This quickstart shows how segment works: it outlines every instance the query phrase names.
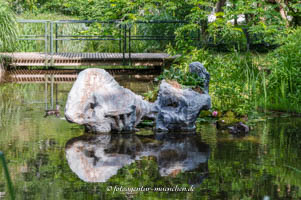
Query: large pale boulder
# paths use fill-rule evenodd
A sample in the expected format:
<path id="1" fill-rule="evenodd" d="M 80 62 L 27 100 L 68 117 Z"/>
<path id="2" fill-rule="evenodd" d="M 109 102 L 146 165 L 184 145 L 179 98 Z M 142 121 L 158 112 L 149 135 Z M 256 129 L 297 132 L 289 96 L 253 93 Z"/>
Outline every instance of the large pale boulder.
<path id="1" fill-rule="evenodd" d="M 85 70 L 80 73 L 69 94 L 65 109 L 65 116 L 68 121 L 79 124 L 84 125 L 89 131 L 96 132 L 125 131 L 133 131 L 142 118 L 147 115 L 151 115 L 152 111 L 152 104 L 144 100 L 143 97 L 135 94 L 131 91 L 119 85 L 109 73 L 102 69 L 91 68 Z"/>

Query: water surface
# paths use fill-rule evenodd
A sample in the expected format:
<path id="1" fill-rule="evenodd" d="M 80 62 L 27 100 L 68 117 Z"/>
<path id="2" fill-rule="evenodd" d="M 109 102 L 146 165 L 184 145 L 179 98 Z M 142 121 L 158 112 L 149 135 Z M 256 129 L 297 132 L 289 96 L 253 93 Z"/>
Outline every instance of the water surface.
<path id="1" fill-rule="evenodd" d="M 198 131 L 194 134 L 187 134 L 127 135 L 114 134 L 86 135 L 82 127 L 66 122 L 63 117 L 63 109 L 71 84 L 58 84 L 58 102 L 61 106 L 61 114 L 60 118 L 53 116 L 44 117 L 45 103 L 44 84 L 1 84 L 0 89 L 0 149 L 5 153 L 13 182 L 17 199 L 301 199 L 301 118 L 275 117 L 254 123 L 252 132 L 244 137 L 235 137 L 225 132 L 218 132 L 213 124 L 198 124 Z M 140 192 L 124 192 L 114 191 L 114 188 L 137 188 L 142 186 L 152 188 L 193 188 L 193 192 L 160 192 L 156 191 Z M 121 83 L 139 93 L 154 87 L 150 82 L 132 82 L 128 80 Z M 9 198 L 6 187 L 6 182 L 1 170 L 0 183 L 0 193 L 5 200 Z M 141 129 L 142 133 L 153 133 L 150 129 Z"/>

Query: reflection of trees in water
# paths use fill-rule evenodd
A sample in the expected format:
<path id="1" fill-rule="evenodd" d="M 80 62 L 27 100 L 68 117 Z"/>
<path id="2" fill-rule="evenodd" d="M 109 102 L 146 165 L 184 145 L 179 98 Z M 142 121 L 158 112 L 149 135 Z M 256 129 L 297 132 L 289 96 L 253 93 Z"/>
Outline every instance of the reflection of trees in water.
<path id="1" fill-rule="evenodd" d="M 210 172 L 210 180 L 207 187 L 212 190 L 206 194 L 214 199 L 222 199 L 226 197 L 237 198 L 247 197 L 251 199 L 262 199 L 265 195 L 271 199 L 300 199 L 301 178 L 300 145 L 300 118 L 278 118 L 271 120 L 256 124 L 255 130 L 250 134 L 259 138 L 258 140 L 250 140 L 250 138 L 234 138 L 226 140 L 219 140 L 216 148 L 212 153 L 213 158 L 209 164 Z"/>
<path id="2" fill-rule="evenodd" d="M 23 95 L 22 96 L 22 91 L 24 91 L 24 86 L 20 86 L 11 84 L 4 84 L 0 85 L 0 124 L 1 130 L 16 118 L 15 115 L 20 115 L 20 109 L 17 105 L 22 103 Z"/>
<path id="3" fill-rule="evenodd" d="M 208 170 L 209 146 L 201 142 L 196 135 L 169 135 L 165 134 L 160 136 L 144 137 L 139 137 L 133 134 L 129 135 L 100 134 L 102 135 L 90 136 L 82 136 L 69 140 L 66 145 L 66 155 L 70 168 L 83 180 L 89 182 L 104 182 L 117 173 L 117 171 L 121 168 L 145 157 L 150 157 L 157 162 L 159 172 L 161 176 L 176 176 L 182 172 L 198 169 L 207 174 Z M 191 182 L 201 182 L 203 178 L 195 179 Z M 199 166 L 203 164 L 203 168 Z"/>

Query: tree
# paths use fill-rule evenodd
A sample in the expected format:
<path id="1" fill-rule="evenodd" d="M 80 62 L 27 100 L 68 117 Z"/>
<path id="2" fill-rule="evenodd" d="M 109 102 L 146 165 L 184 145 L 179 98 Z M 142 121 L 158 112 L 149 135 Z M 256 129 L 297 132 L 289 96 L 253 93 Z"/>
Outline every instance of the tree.
<path id="1" fill-rule="evenodd" d="M 223 12 L 223 7 L 225 6 L 226 2 L 226 0 L 219 0 L 216 4 L 216 12 Z"/>

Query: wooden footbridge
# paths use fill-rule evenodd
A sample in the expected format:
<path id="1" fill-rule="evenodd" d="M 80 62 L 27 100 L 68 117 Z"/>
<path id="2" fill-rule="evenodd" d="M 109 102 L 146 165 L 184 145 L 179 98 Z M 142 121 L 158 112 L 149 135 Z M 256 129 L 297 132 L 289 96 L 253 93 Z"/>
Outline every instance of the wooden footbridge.
<path id="1" fill-rule="evenodd" d="M 171 64 L 176 57 L 175 56 L 171 56 L 165 53 L 124 53 L 126 54 L 118 53 L 55 53 L 51 54 L 49 53 L 27 52 L 18 52 L 16 53 L 0 53 L 0 56 L 4 57 L 8 65 L 12 67 L 30 67 L 35 66 L 58 67 L 72 67 L 85 66 L 89 67 L 94 66 L 120 66 L 129 64 L 135 68 L 135 66 L 139 66 L 162 67 Z"/>
<path id="2" fill-rule="evenodd" d="M 111 66 L 121 66 L 125 63 L 130 63 L 131 66 L 126 68 L 118 68 L 106 69 L 111 75 L 136 75 L 138 74 L 147 76 L 152 75 L 159 75 L 164 67 L 170 65 L 175 58 L 176 57 L 171 57 L 167 54 L 163 53 L 133 53 L 131 59 L 129 58 L 129 54 L 126 54 L 124 58 L 121 53 L 56 53 L 52 55 L 43 53 L 0 53 L 0 56 L 4 57 L 6 61 L 8 78 L 7 81 L 11 82 L 26 83 L 51 81 L 50 79 L 53 75 L 53 81 L 56 83 L 71 82 L 75 81 L 80 70 L 76 68 L 82 66 L 88 67 Z M 69 67 L 69 69 L 65 69 L 63 68 L 59 69 L 56 67 Z M 39 67 L 42 69 L 29 69 L 33 67 Z M 135 66 L 144 66 L 144 68 L 138 68 Z"/>
<path id="3" fill-rule="evenodd" d="M 5 66 L 8 73 L 12 76 L 12 80 L 21 81 L 32 81 L 37 80 L 44 81 L 48 78 L 45 75 L 51 74 L 55 70 L 55 80 L 74 80 L 78 72 L 84 68 L 108 66 L 117 66 L 113 69 L 109 68 L 109 72 L 115 74 L 140 74 L 144 75 L 151 74 L 159 74 L 163 68 L 170 65 L 179 56 L 171 56 L 166 53 L 162 53 L 167 43 L 173 44 L 175 38 L 174 31 L 168 31 L 187 23 L 182 21 L 137 21 L 130 23 L 126 23 L 122 21 L 105 21 L 107 22 L 92 20 L 62 20 L 58 21 L 42 20 L 19 20 L 20 29 L 22 34 L 18 40 L 24 45 L 16 52 L 9 53 L 5 52 L 0 52 L 0 57 L 4 57 Z M 101 48 L 100 52 L 85 52 L 93 42 L 99 42 Z M 191 40 L 200 41 L 200 32 L 189 38 Z M 161 46 L 161 52 L 157 48 L 152 54 L 151 49 L 157 45 Z M 84 42 L 92 42 L 84 46 L 79 47 L 76 45 Z M 70 45 L 73 49 L 68 49 L 67 42 L 73 42 L 74 46 Z M 146 49 L 145 44 L 149 44 L 152 48 Z M 75 70 L 72 73 L 67 70 Z M 114 43 L 115 47 L 111 48 Z M 140 31 L 139 27 L 142 27 Z"/>

